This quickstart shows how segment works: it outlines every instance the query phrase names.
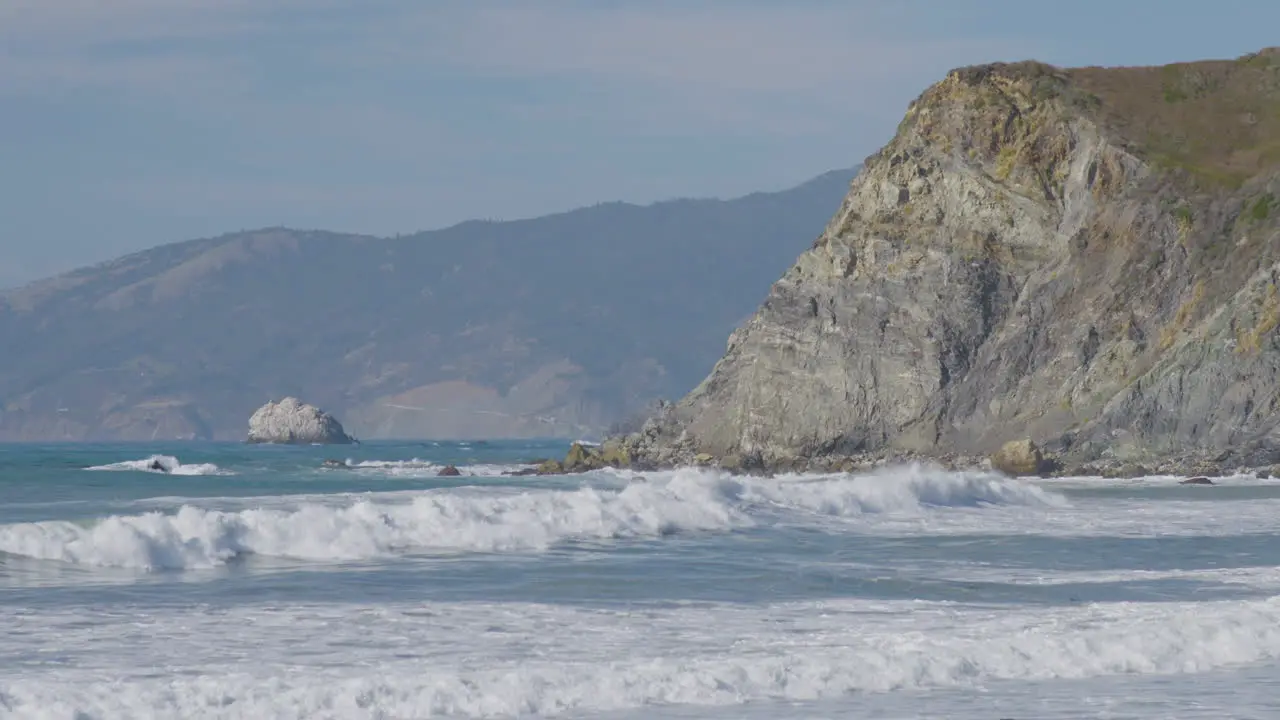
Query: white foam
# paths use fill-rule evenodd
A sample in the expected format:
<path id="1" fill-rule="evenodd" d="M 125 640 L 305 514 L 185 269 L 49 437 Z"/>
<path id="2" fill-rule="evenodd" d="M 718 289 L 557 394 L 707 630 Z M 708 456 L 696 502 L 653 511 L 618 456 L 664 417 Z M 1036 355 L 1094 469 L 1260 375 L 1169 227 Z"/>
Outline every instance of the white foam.
<path id="1" fill-rule="evenodd" d="M 1052 586 L 1086 584 L 1110 584 L 1172 580 L 1181 580 L 1241 586 L 1263 590 L 1280 590 L 1280 567 L 1272 566 L 1157 570 L 1138 569 L 1091 571 L 1047 571 L 1031 568 L 1016 568 L 964 565 L 944 569 L 932 568 L 928 571 L 928 577 L 961 582 L 991 582 L 1030 586 Z"/>
<path id="2" fill-rule="evenodd" d="M 475 486 L 381 494 L 241 499 L 210 509 L 211 501 L 195 501 L 174 511 L 113 516 L 87 526 L 57 521 L 0 526 L 0 552 L 80 564 L 154 569 L 210 567 L 248 553 L 316 561 L 361 560 L 399 552 L 537 551 L 565 541 L 652 537 L 680 531 L 727 531 L 761 522 L 812 526 L 829 532 L 892 536 L 1016 535 L 1137 537 L 1229 535 L 1280 530 L 1280 500 L 1162 501 L 1104 498 L 1067 499 L 1036 484 L 985 473 L 951 473 L 920 467 L 890 469 L 864 476 L 835 475 L 761 479 L 693 469 L 651 474 L 605 473 L 584 477 L 581 489 L 521 489 L 509 486 Z"/>
<path id="3" fill-rule="evenodd" d="M 920 465 L 908 465 L 883 469 L 864 475 L 793 475 L 771 480 L 746 480 L 747 496 L 764 501 L 834 516 L 855 516 L 871 513 L 916 513 L 931 507 L 948 508 L 998 506 L 1025 506 L 1049 508 L 1064 508 L 1070 505 L 1063 496 L 1023 481 L 1013 480 L 997 474 L 977 472 L 947 472 Z"/>
<path id="4" fill-rule="evenodd" d="M 88 527 L 59 521 L 0 526 L 0 551 L 35 558 L 84 564 L 149 569 L 210 567 L 246 553 L 313 560 L 357 560 L 404 550 L 504 551 L 543 549 L 562 540 L 657 536 L 680 530 L 724 530 L 752 524 L 749 510 L 753 504 L 768 503 L 793 507 L 867 511 L 920 507 L 921 502 L 971 504 L 980 502 L 1041 500 L 1040 490 L 1007 486 L 1009 481 L 933 474 L 896 481 L 892 478 L 816 481 L 757 481 L 698 471 L 678 471 L 654 482 L 635 482 L 618 489 L 584 487 L 573 491 L 540 490 L 515 493 L 465 488 L 400 495 L 400 502 L 364 498 L 344 506 L 305 504 L 292 510 L 258 508 L 226 512 L 183 506 L 176 513 L 110 517 Z"/>
<path id="5" fill-rule="evenodd" d="M 354 462 L 349 459 L 345 463 L 348 469 L 378 471 L 396 477 L 428 477 L 437 476 L 446 465 L 414 458 L 410 460 L 370 460 Z M 487 464 L 455 465 L 462 476 L 481 477 L 499 477 L 534 467 L 528 464 L 504 464 L 491 463 Z"/>
<path id="6" fill-rule="evenodd" d="M 566 541 L 660 536 L 676 531 L 727 531 L 760 521 L 814 524 L 834 518 L 841 532 L 900 533 L 1008 532 L 1012 520 L 1039 527 L 1051 513 L 1075 515 L 1062 497 L 1027 483 L 988 474 L 947 473 L 918 467 L 885 471 L 874 475 L 765 479 L 736 477 L 714 471 L 682 470 L 639 478 L 615 474 L 612 487 L 587 486 L 574 490 L 523 490 L 507 487 L 468 487 L 300 502 L 289 498 L 260 498 L 256 506 L 217 510 L 185 504 L 175 512 L 113 516 L 88 526 L 56 521 L 0 526 L 0 552 L 79 564 L 149 569 L 210 567 L 247 554 L 321 561 L 361 560 L 397 552 L 436 551 L 531 551 Z M 609 482 L 608 475 L 587 482 Z"/>
<path id="7" fill-rule="evenodd" d="M 1063 493 L 1073 486 L 1051 481 L 1013 479 L 989 472 L 949 472 L 926 466 L 912 465 L 886 468 L 864 475 L 796 475 L 771 479 L 735 478 L 742 485 L 742 497 L 786 510 L 808 512 L 813 516 L 797 518 L 805 522 L 824 524 L 832 531 L 887 536 L 1037 535 L 1055 537 L 1096 537 L 1227 536 L 1280 531 L 1280 498 L 1213 496 L 1214 488 L 1198 488 L 1195 498 L 1153 501 L 1143 497 L 1072 497 Z M 637 473 L 617 470 L 618 478 L 635 478 Z M 650 479 L 667 477 L 662 473 L 646 473 Z"/>
<path id="8" fill-rule="evenodd" d="M 472 489 L 415 493 L 409 502 L 394 503 L 362 500 L 340 507 L 307 503 L 294 510 L 258 509 L 224 512 L 183 505 L 177 512 L 110 517 L 86 527 L 61 520 L 0 526 L 0 553 L 89 565 L 154 569 L 208 568 L 246 554 L 324 561 L 361 560 L 399 551 L 506 551 L 537 550 L 565 540 L 653 537 L 685 530 L 715 530 L 750 524 L 750 518 L 733 507 L 719 483 L 694 480 L 657 485 L 637 484 L 618 490 L 581 489 L 574 491 L 478 492 Z"/>
<path id="9" fill-rule="evenodd" d="M 394 469 L 399 468 L 412 469 L 439 470 L 443 465 L 415 458 L 408 460 L 389 461 L 385 460 L 369 460 L 354 462 L 349 459 L 345 462 L 348 468 L 365 469 Z"/>
<path id="10" fill-rule="evenodd" d="M 813 701 L 860 693 L 952 687 L 982 688 L 995 681 L 1038 681 L 1199 673 L 1280 659 L 1280 600 L 1193 603 L 1121 603 L 1042 610 L 856 601 L 611 610 L 528 604 L 474 603 L 382 606 L 238 607 L 225 611 L 107 612 L 93 616 L 8 610 L 0 618 L 12 634 L 5 647 L 13 658 L 38 657 L 49 637 L 58 637 L 60 663 L 7 664 L 0 672 L 0 707 L 16 718 L 71 717 L 311 718 L 552 716 L 673 705 L 732 708 L 769 701 Z"/>
<path id="11" fill-rule="evenodd" d="M 1038 478 L 1031 481 L 1049 488 L 1114 488 L 1189 487 L 1193 489 L 1201 488 L 1206 486 L 1180 486 L 1181 481 L 1187 480 L 1187 476 L 1177 475 L 1150 475 L 1130 478 L 1108 478 L 1100 476 L 1069 476 L 1057 478 Z M 1236 473 L 1229 475 L 1210 478 L 1214 486 L 1228 486 L 1271 487 L 1280 486 L 1280 478 L 1275 477 L 1259 478 L 1253 473 Z"/>
<path id="12" fill-rule="evenodd" d="M 125 461 L 86 468 L 91 471 L 135 471 L 188 476 L 207 475 L 230 475 L 234 473 L 220 469 L 217 465 L 208 463 L 184 465 L 176 457 L 164 455 L 153 455 L 145 459 Z"/>

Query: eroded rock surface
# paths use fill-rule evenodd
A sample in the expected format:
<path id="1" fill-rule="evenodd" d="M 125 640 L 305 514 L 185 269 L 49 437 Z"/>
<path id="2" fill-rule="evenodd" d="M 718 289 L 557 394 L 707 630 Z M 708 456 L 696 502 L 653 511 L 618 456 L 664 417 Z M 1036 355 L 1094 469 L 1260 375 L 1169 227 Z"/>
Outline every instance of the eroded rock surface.
<path id="1" fill-rule="evenodd" d="M 769 291 L 755 316 L 728 339 L 725 355 L 699 387 L 621 442 L 637 464 L 689 464 L 706 455 L 742 468 L 812 466 L 821 458 L 988 456 L 1010 440 L 1028 438 L 1077 467 L 1270 465 L 1280 460 L 1280 230 L 1280 152 L 1280 56 L 1273 50 L 1233 60 L 1150 68 L 1061 69 L 1037 63 L 999 64 L 954 70 L 912 103 L 894 138 L 867 162 L 823 233 Z"/>
<path id="2" fill-rule="evenodd" d="M 354 441 L 348 436 L 338 421 L 317 407 L 302 402 L 296 398 L 288 397 L 278 401 L 269 402 L 257 410 L 250 418 L 247 443 L 256 444 L 263 443 L 284 444 L 346 444 Z"/>

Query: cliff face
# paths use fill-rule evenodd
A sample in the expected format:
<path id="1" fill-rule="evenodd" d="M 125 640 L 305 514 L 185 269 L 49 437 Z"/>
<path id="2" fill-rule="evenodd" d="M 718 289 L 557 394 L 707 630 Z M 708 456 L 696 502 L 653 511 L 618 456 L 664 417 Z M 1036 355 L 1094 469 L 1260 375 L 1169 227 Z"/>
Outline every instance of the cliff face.
<path id="1" fill-rule="evenodd" d="M 632 455 L 651 462 L 686 462 L 698 455 L 785 464 L 798 457 L 907 453 L 987 453 L 1010 439 L 1029 437 L 1075 461 L 1193 456 L 1257 463 L 1280 461 L 1280 295 L 1280 53 L 1274 49 L 1236 60 L 1154 68 L 1060 69 L 1036 63 L 1000 64 L 955 70 L 913 102 L 892 141 L 869 159 L 822 235 L 773 286 L 755 316 L 729 338 L 727 352 L 697 389 L 628 442 Z"/>

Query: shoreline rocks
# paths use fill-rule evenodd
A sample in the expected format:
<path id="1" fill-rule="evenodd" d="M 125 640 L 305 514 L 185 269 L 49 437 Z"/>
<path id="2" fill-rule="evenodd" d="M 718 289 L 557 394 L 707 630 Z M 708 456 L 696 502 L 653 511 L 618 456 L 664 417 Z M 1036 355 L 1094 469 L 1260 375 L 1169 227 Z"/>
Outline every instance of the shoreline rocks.
<path id="1" fill-rule="evenodd" d="M 307 404 L 293 397 L 287 397 L 281 400 L 269 402 L 254 412 L 249 421 L 247 444 L 350 444 L 355 442 L 336 419 L 316 406 Z"/>
<path id="2" fill-rule="evenodd" d="M 1039 447 L 1029 439 L 1006 442 L 998 451 L 992 455 L 990 460 L 992 467 L 1008 475 L 1016 477 L 1023 476 L 1039 475 L 1047 471 L 1050 466 Z"/>
<path id="3" fill-rule="evenodd" d="M 537 475 L 577 474 L 611 467 L 646 472 L 692 468 L 717 469 L 737 475 L 764 477 L 793 474 L 865 473 L 888 467 L 915 464 L 956 472 L 996 472 L 1012 477 L 1064 478 L 1069 477 L 1097 477 L 1116 479 L 1161 476 L 1179 479 L 1180 484 L 1211 485 L 1215 477 L 1251 474 L 1260 479 L 1280 477 L 1280 466 L 1239 466 L 1199 455 L 1159 459 L 1147 458 L 1140 462 L 1110 458 L 1081 463 L 1064 463 L 1059 455 L 1047 452 L 1030 439 L 1011 441 L 989 457 L 951 453 L 883 452 L 848 455 L 832 454 L 768 459 L 734 454 L 718 457 L 705 453 L 670 454 L 661 463 L 644 459 L 643 448 L 636 452 L 640 438 L 635 435 L 625 438 L 613 438 L 598 447 L 572 443 L 563 461 L 548 460 L 524 474 Z"/>

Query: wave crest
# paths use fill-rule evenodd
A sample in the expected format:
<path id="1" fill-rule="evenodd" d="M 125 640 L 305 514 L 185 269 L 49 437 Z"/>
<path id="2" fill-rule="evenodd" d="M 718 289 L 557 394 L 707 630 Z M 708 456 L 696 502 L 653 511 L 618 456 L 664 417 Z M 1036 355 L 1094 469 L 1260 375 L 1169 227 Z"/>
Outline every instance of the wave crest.
<path id="1" fill-rule="evenodd" d="M 1031 484 L 984 472 L 948 472 L 917 464 L 877 470 L 866 475 L 796 476 L 769 481 L 749 481 L 747 494 L 772 503 L 831 515 L 846 516 L 873 513 L 914 513 L 930 508 L 949 508 L 999 506 L 1064 507 L 1068 504 L 1064 497 Z"/>
<path id="2" fill-rule="evenodd" d="M 783 479 L 741 478 L 711 471 L 685 470 L 633 478 L 621 488 L 582 487 L 576 490 L 533 490 L 458 488 L 412 493 L 409 500 L 366 498 L 342 507 L 310 501 L 292 509 L 260 508 L 223 512 L 185 505 L 175 512 L 109 517 L 89 526 L 57 521 L 0 526 L 0 552 L 46 560 L 148 570 L 211 567 L 248 554 L 318 561 L 362 560 L 399 552 L 480 552 L 540 550 L 565 541 L 657 537 L 681 531 L 725 531 L 752 525 L 761 511 L 814 512 L 845 516 L 867 513 L 918 513 L 929 508 L 1054 504 L 1055 496 L 1028 485 L 988 475 L 967 475 L 917 469 L 868 476 Z"/>
<path id="3" fill-rule="evenodd" d="M 352 470 L 378 471 L 394 477 L 423 477 L 436 476 L 447 465 L 415 458 L 408 460 L 375 460 L 353 461 L 349 459 L 344 462 L 345 469 Z M 513 464 L 482 463 L 478 464 L 459 464 L 455 466 L 462 476 L 489 477 L 496 477 L 514 473 L 536 467 L 528 464 Z"/>
<path id="4" fill-rule="evenodd" d="M 651 634 L 637 641 L 623 616 L 604 626 L 598 609 L 587 622 L 563 612 L 553 617 L 567 629 L 550 654 L 513 660 L 490 654 L 508 649 L 479 631 L 464 639 L 444 621 L 469 622 L 455 617 L 410 620 L 393 613 L 394 633 L 409 633 L 416 640 L 444 635 L 466 651 L 406 662 L 382 658 L 375 671 L 352 673 L 352 666 L 248 669 L 218 667 L 168 678 L 138 677 L 107 681 L 91 676 L 80 682 L 21 679 L 10 683 L 0 705 L 21 716 L 42 717 L 52 706 L 93 716 L 336 717 L 515 717 L 568 715 L 681 705 L 688 707 L 739 707 L 750 703 L 819 701 L 860 693 L 975 686 L 1002 680 L 1026 681 L 1190 674 L 1280 658 L 1280 604 L 1270 601 L 1181 604 L 1114 604 L 1063 611 L 1025 613 L 1005 610 L 995 613 L 924 605 L 916 613 L 875 616 L 809 606 L 798 618 L 785 607 L 738 610 L 721 607 L 706 616 L 694 613 L 695 625 L 656 611 Z M 669 643 L 717 631 L 722 641 L 693 650 Z M 523 606 L 460 609 L 467 615 L 499 610 L 504 623 L 522 617 Z M 329 623 L 332 632 L 345 641 L 372 628 Z M 787 633 L 763 632 L 758 628 L 779 623 Z M 655 641 L 671 630 L 675 619 L 681 636 Z M 609 659 L 604 654 L 622 647 L 631 651 Z M 387 623 L 387 612 L 380 608 L 376 621 Z M 293 625 L 279 629 L 297 638 Z"/>
<path id="5" fill-rule="evenodd" d="M 508 551 L 537 550 L 565 540 L 660 536 L 684 530 L 719 530 L 751 522 L 707 484 L 657 486 L 638 483 L 616 492 L 592 489 L 496 494 L 427 492 L 401 504 L 363 500 L 342 508 L 310 503 L 293 510 L 255 509 L 227 513 L 185 505 L 172 514 L 152 513 L 133 516 L 112 516 L 87 527 L 64 521 L 28 523 L 0 527 L 0 552 L 46 560 L 148 570 L 211 567 L 248 554 L 320 561 L 362 560 L 401 551 Z"/>
<path id="6" fill-rule="evenodd" d="M 220 468 L 214 464 L 208 463 L 184 465 L 177 457 L 165 455 L 153 455 L 141 460 L 132 460 L 85 468 L 90 471 L 131 471 L 190 476 L 207 475 L 228 475 L 233 474 Z"/>

